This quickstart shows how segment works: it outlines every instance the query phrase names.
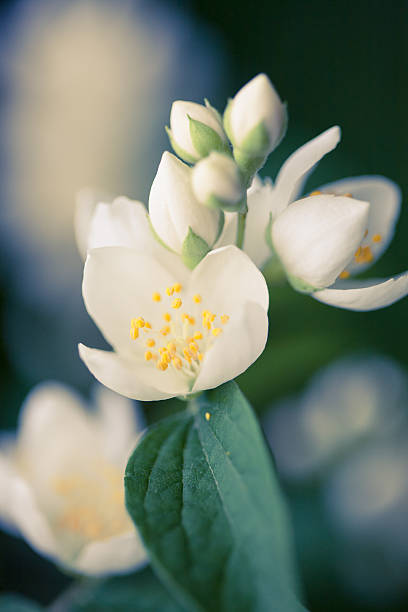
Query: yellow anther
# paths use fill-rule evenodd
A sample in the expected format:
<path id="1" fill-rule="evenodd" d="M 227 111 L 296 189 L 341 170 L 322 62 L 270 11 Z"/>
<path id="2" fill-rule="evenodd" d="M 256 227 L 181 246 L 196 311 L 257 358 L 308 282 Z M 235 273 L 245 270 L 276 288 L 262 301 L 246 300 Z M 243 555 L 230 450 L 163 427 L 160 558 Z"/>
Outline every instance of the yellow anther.
<path id="1" fill-rule="evenodd" d="M 171 320 L 171 315 L 169 313 L 165 313 L 163 314 L 163 318 L 166 322 L 170 322 Z"/>
<path id="2" fill-rule="evenodd" d="M 175 298 L 172 303 L 171 306 L 172 308 L 177 309 L 181 307 L 182 303 L 182 302 L 181 298 Z"/>
<path id="3" fill-rule="evenodd" d="M 322 193 L 322 192 L 318 190 L 316 190 L 312 191 L 309 195 L 310 196 L 314 196 L 323 194 Z"/>
<path id="4" fill-rule="evenodd" d="M 196 332 L 195 332 L 193 337 L 194 337 L 195 340 L 201 340 L 203 337 L 202 333 L 198 331 Z"/>
<path id="5" fill-rule="evenodd" d="M 190 351 L 186 348 L 184 348 L 183 351 L 184 356 L 186 360 L 190 363 L 191 363 L 191 355 Z"/>
<path id="6" fill-rule="evenodd" d="M 197 358 L 198 356 L 199 361 L 202 361 L 204 357 L 205 356 L 201 353 L 198 353 Z"/>
<path id="7" fill-rule="evenodd" d="M 220 320 L 221 318 L 221 322 L 223 325 L 226 324 L 229 320 L 229 316 L 225 314 L 223 315 L 221 315 Z"/>
<path id="8" fill-rule="evenodd" d="M 134 327 L 131 327 L 130 334 L 131 338 L 134 340 L 136 340 L 137 339 L 139 335 L 139 331 L 138 328 Z"/>
<path id="9" fill-rule="evenodd" d="M 348 270 L 344 270 L 339 274 L 339 278 L 342 279 L 346 279 L 350 277 L 350 272 Z"/>
<path id="10" fill-rule="evenodd" d="M 177 348 L 175 343 L 173 342 L 169 342 L 166 347 L 170 354 L 173 355 L 176 353 Z"/>
<path id="11" fill-rule="evenodd" d="M 201 295 L 197 294 L 196 293 L 193 297 L 193 301 L 198 304 L 199 303 L 203 300 L 202 299 Z"/>
<path id="12" fill-rule="evenodd" d="M 344 193 L 343 196 L 344 197 L 352 198 L 353 197 L 352 194 L 347 192 L 348 193 Z"/>
<path id="13" fill-rule="evenodd" d="M 146 346 L 151 347 L 155 346 L 155 340 L 153 339 L 148 339 L 146 342 Z"/>
<path id="14" fill-rule="evenodd" d="M 159 370 L 164 371 L 168 368 L 168 364 L 159 360 L 158 362 L 157 360 L 156 366 Z"/>
<path id="15" fill-rule="evenodd" d="M 152 324 L 151 326 L 150 322 L 146 321 L 145 324 L 145 328 L 150 329 L 152 328 Z"/>
<path id="16" fill-rule="evenodd" d="M 198 345 L 194 342 L 190 342 L 188 346 L 191 352 L 194 354 L 199 351 Z"/>
<path id="17" fill-rule="evenodd" d="M 383 237 L 379 234 L 375 234 L 374 236 L 373 234 L 372 241 L 375 243 L 381 242 L 382 238 Z"/>
<path id="18" fill-rule="evenodd" d="M 153 301 L 158 302 L 162 301 L 161 300 L 161 296 L 160 293 L 156 292 L 155 291 L 152 295 L 152 297 Z"/>
<path id="19" fill-rule="evenodd" d="M 176 356 L 172 358 L 172 363 L 176 369 L 181 369 L 182 365 L 182 360 L 177 356 Z"/>
<path id="20" fill-rule="evenodd" d="M 195 323 L 195 318 L 190 315 L 186 313 L 183 313 L 181 316 L 183 322 L 187 322 L 194 326 Z"/>
<path id="21" fill-rule="evenodd" d="M 369 246 L 365 246 L 361 248 L 361 250 L 358 255 L 355 255 L 356 264 L 357 263 L 361 264 L 370 263 L 373 259 L 373 255 L 370 247 Z"/>
<path id="22" fill-rule="evenodd" d="M 175 283 L 172 288 L 176 293 L 180 292 L 182 289 L 182 285 L 179 283 Z"/>
<path id="23" fill-rule="evenodd" d="M 133 318 L 131 323 L 132 325 L 133 326 L 137 328 L 142 328 L 145 326 L 145 322 L 143 318 L 141 317 L 134 319 Z"/>
<path id="24" fill-rule="evenodd" d="M 148 361 L 152 359 L 153 355 L 151 351 L 146 351 L 144 355 L 146 361 Z"/>
<path id="25" fill-rule="evenodd" d="M 210 420 L 211 416 L 212 415 L 208 412 L 206 412 L 205 414 L 205 418 L 208 422 Z"/>
<path id="26" fill-rule="evenodd" d="M 212 330 L 212 334 L 215 336 L 218 336 L 221 332 L 222 334 L 222 329 L 220 328 L 215 328 Z"/>
<path id="27" fill-rule="evenodd" d="M 165 325 L 160 331 L 161 334 L 165 336 L 169 334 L 171 330 L 170 327 L 171 326 Z"/>
<path id="28" fill-rule="evenodd" d="M 172 296 L 174 292 L 174 288 L 172 287 L 167 287 L 166 289 L 166 293 L 168 296 Z"/>
<path id="29" fill-rule="evenodd" d="M 161 362 L 164 363 L 169 364 L 171 360 L 171 358 L 170 354 L 167 350 L 163 352 L 161 356 Z"/>
<path id="30" fill-rule="evenodd" d="M 161 354 L 167 350 L 166 347 L 160 347 L 159 349 L 159 353 Z"/>
<path id="31" fill-rule="evenodd" d="M 355 255 L 355 257 L 359 257 L 361 253 L 361 246 L 360 246 L 355 253 L 354 257 Z"/>

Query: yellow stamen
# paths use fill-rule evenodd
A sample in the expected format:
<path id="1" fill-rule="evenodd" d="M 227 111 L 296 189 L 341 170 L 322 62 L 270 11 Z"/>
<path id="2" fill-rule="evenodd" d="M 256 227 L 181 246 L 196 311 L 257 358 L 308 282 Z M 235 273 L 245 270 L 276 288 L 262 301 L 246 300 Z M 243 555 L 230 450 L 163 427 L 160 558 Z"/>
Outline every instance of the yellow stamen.
<path id="1" fill-rule="evenodd" d="M 222 334 L 222 329 L 220 328 L 215 328 L 212 330 L 212 334 L 215 336 L 218 336 L 221 332 Z"/>
<path id="2" fill-rule="evenodd" d="M 144 357 L 145 355 L 145 360 L 148 361 L 152 359 L 153 355 L 151 351 L 146 351 Z"/>
<path id="3" fill-rule="evenodd" d="M 322 192 L 318 190 L 316 190 L 312 191 L 309 195 L 310 196 L 314 196 L 323 194 L 322 193 Z"/>
<path id="4" fill-rule="evenodd" d="M 354 257 L 355 255 L 355 257 L 359 257 L 361 253 L 361 246 L 360 246 L 355 253 Z"/>
<path id="5" fill-rule="evenodd" d="M 186 348 L 184 348 L 183 351 L 184 356 L 188 363 L 191 363 L 191 356 L 190 351 Z"/>
<path id="6" fill-rule="evenodd" d="M 229 316 L 225 314 L 223 315 L 221 315 L 220 319 L 222 324 L 226 324 L 229 320 Z"/>
<path id="7" fill-rule="evenodd" d="M 164 371 L 168 368 L 168 364 L 163 362 L 159 360 L 158 362 L 157 360 L 156 366 L 159 370 Z"/>
<path id="8" fill-rule="evenodd" d="M 131 338 L 134 340 L 136 340 L 137 339 L 139 335 L 139 331 L 138 328 L 134 327 L 131 327 L 130 334 Z"/>
<path id="9" fill-rule="evenodd" d="M 198 304 L 199 303 L 203 300 L 202 299 L 201 295 L 197 294 L 196 293 L 193 297 L 193 301 Z"/>
<path id="10" fill-rule="evenodd" d="M 182 365 L 182 360 L 177 356 L 176 356 L 172 359 L 172 363 L 176 369 L 181 369 Z"/>
<path id="11" fill-rule="evenodd" d="M 156 292 L 155 291 L 152 295 L 152 297 L 153 301 L 158 302 L 162 301 L 161 300 L 161 296 L 160 293 Z"/>
<path id="12" fill-rule="evenodd" d="M 181 307 L 182 303 L 182 302 L 181 298 L 175 298 L 172 303 L 171 306 L 172 308 L 177 309 Z"/>
<path id="13" fill-rule="evenodd" d="M 188 346 L 189 346 L 190 351 L 194 354 L 199 351 L 198 346 L 195 342 L 190 342 Z"/>
<path id="14" fill-rule="evenodd" d="M 151 347 L 155 346 L 155 340 L 153 339 L 148 339 L 146 342 L 146 346 Z"/>
<path id="15" fill-rule="evenodd" d="M 206 412 L 205 414 L 205 418 L 208 422 L 210 420 L 211 416 L 212 415 L 208 412 Z"/>
<path id="16" fill-rule="evenodd" d="M 167 344 L 167 349 L 172 356 L 176 353 L 177 348 L 175 343 L 173 342 L 171 342 Z"/>
<path id="17" fill-rule="evenodd" d="M 381 242 L 382 238 L 383 237 L 379 234 L 375 234 L 374 236 L 373 234 L 372 241 L 375 243 Z"/>
<path id="18" fill-rule="evenodd" d="M 356 254 L 355 257 L 356 263 L 361 264 L 370 263 L 373 259 L 373 255 L 370 247 L 368 246 L 363 246 L 357 256 Z"/>
<path id="19" fill-rule="evenodd" d="M 164 363 L 169 364 L 171 360 L 171 357 L 169 352 L 168 351 L 164 351 L 161 356 L 161 362 Z"/>
<path id="20" fill-rule="evenodd" d="M 165 336 L 169 334 L 171 330 L 170 326 L 166 325 L 160 331 L 161 334 Z"/>
<path id="21" fill-rule="evenodd" d="M 339 278 L 342 279 L 346 279 L 350 277 L 350 272 L 348 270 L 344 270 L 339 274 Z"/>
<path id="22" fill-rule="evenodd" d="M 182 285 L 179 283 L 175 283 L 172 288 L 173 288 L 174 292 L 178 293 L 179 292 L 182 290 Z"/>
<path id="23" fill-rule="evenodd" d="M 152 327 L 150 323 L 151 322 L 146 321 L 145 324 L 145 328 L 151 329 Z"/>
<path id="24" fill-rule="evenodd" d="M 197 358 L 198 356 L 199 361 L 202 361 L 204 357 L 205 356 L 201 353 L 198 353 Z"/>
<path id="25" fill-rule="evenodd" d="M 133 319 L 132 318 L 131 325 L 137 328 L 142 328 L 145 326 L 145 322 L 143 318 L 141 317 L 137 317 L 139 318 Z"/>
<path id="26" fill-rule="evenodd" d="M 171 320 L 171 315 L 169 313 L 165 313 L 163 314 L 163 318 L 166 322 L 170 322 Z"/>
<path id="27" fill-rule="evenodd" d="M 196 332 L 195 332 L 193 337 L 197 340 L 201 340 L 203 337 L 202 333 L 198 331 Z"/>
<path id="28" fill-rule="evenodd" d="M 166 289 L 166 293 L 168 296 L 172 296 L 174 292 L 174 288 L 172 287 L 167 287 Z"/>
<path id="29" fill-rule="evenodd" d="M 347 192 L 348 193 L 343 194 L 343 198 L 344 197 L 352 198 L 353 197 L 352 194 Z"/>

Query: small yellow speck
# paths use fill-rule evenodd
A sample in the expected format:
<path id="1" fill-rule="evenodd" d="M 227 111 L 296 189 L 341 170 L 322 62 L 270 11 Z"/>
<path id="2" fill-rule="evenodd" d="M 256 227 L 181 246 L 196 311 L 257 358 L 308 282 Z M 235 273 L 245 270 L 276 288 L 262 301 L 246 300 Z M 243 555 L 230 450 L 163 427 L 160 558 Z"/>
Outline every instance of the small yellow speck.
<path id="1" fill-rule="evenodd" d="M 145 323 L 145 328 L 151 329 L 152 327 L 151 323 L 147 321 Z"/>
<path id="2" fill-rule="evenodd" d="M 193 337 L 194 337 L 195 340 L 199 340 L 203 338 L 203 336 L 201 332 L 197 331 L 198 332 L 195 332 Z"/>
<path id="3" fill-rule="evenodd" d="M 169 313 L 165 313 L 163 314 L 163 318 L 166 322 L 170 322 L 171 320 L 171 315 Z"/>
<path id="4" fill-rule="evenodd" d="M 175 283 L 172 288 L 173 288 L 174 292 L 178 293 L 179 292 L 182 290 L 182 285 L 179 283 Z"/>
<path id="5" fill-rule="evenodd" d="M 170 332 L 170 326 L 167 325 L 163 327 L 160 331 L 161 334 L 165 336 L 169 334 Z"/>
<path id="6" fill-rule="evenodd" d="M 211 416 L 212 415 L 208 412 L 206 412 L 205 414 L 205 418 L 208 422 L 210 420 Z"/>
<path id="7" fill-rule="evenodd" d="M 172 363 L 176 369 L 181 369 L 182 365 L 182 363 L 181 359 L 177 356 L 176 356 L 172 358 Z"/>
<path id="8" fill-rule="evenodd" d="M 223 315 L 221 315 L 220 319 L 222 324 L 226 324 L 229 320 L 229 316 L 225 314 Z"/>
<path id="9" fill-rule="evenodd" d="M 202 361 L 204 357 L 205 356 L 201 353 L 198 353 L 197 356 L 200 362 L 201 361 Z"/>
<path id="10" fill-rule="evenodd" d="M 344 270 L 339 274 L 339 278 L 342 279 L 346 279 L 350 277 L 350 272 L 348 270 Z"/>
<path id="11" fill-rule="evenodd" d="M 158 302 L 162 301 L 161 300 L 161 296 L 160 293 L 156 292 L 155 291 L 152 295 L 152 297 L 153 301 Z"/>
<path id="12" fill-rule="evenodd" d="M 146 342 L 146 346 L 151 347 L 155 346 L 155 340 L 153 339 L 148 339 Z"/>
<path id="13" fill-rule="evenodd" d="M 139 334 L 139 329 L 135 327 L 131 327 L 130 334 L 132 339 L 135 340 L 138 338 Z"/>
<path id="14" fill-rule="evenodd" d="M 214 328 L 212 331 L 212 335 L 217 336 L 221 333 L 222 333 L 222 329 L 220 328 Z"/>
<path id="15" fill-rule="evenodd" d="M 152 359 L 153 355 L 151 351 L 146 351 L 144 357 L 145 355 L 145 360 L 148 361 Z"/>
<path id="16" fill-rule="evenodd" d="M 181 298 L 175 298 L 172 303 L 171 306 L 172 308 L 177 309 L 181 307 L 182 303 L 182 302 Z"/>
<path id="17" fill-rule="evenodd" d="M 172 296 L 174 292 L 174 291 L 173 287 L 167 287 L 166 289 L 166 293 L 168 296 Z"/>
<path id="18" fill-rule="evenodd" d="M 322 192 L 318 190 L 316 190 L 312 191 L 309 195 L 310 196 L 314 196 L 323 194 L 322 193 Z"/>
<path id="19" fill-rule="evenodd" d="M 379 234 L 375 234 L 374 236 L 373 234 L 372 241 L 375 243 L 381 242 L 382 238 L 383 237 Z"/>
<path id="20" fill-rule="evenodd" d="M 157 360 L 156 366 L 159 370 L 164 371 L 168 368 L 168 364 L 159 360 L 158 362 Z"/>
<path id="21" fill-rule="evenodd" d="M 143 318 L 141 317 L 137 317 L 139 318 L 132 319 L 131 324 L 134 327 L 138 328 L 142 328 L 145 326 L 145 322 Z"/>
<path id="22" fill-rule="evenodd" d="M 197 294 L 196 293 L 193 297 L 193 301 L 198 304 L 199 303 L 203 300 L 202 299 L 201 295 Z"/>

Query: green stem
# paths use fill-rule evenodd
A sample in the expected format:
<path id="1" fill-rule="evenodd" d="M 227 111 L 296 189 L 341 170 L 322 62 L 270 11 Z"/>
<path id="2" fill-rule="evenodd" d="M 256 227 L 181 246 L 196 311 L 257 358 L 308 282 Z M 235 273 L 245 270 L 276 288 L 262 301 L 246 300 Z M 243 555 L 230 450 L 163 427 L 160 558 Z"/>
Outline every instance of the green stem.
<path id="1" fill-rule="evenodd" d="M 241 250 L 243 246 L 245 232 L 245 228 L 247 212 L 243 212 L 245 213 L 238 213 L 238 220 L 237 231 L 236 244 Z"/>

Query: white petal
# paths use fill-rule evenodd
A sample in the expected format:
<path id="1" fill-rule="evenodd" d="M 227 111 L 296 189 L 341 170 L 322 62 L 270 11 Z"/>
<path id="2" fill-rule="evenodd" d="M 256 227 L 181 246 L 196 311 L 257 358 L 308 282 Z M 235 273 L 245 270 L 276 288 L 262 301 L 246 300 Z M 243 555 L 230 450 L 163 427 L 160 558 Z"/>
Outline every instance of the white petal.
<path id="1" fill-rule="evenodd" d="M 148 562 L 147 554 L 136 530 L 101 541 L 95 541 L 90 543 L 85 546 L 72 566 L 75 570 L 88 575 L 97 576 L 130 572 L 140 568 Z"/>
<path id="2" fill-rule="evenodd" d="M 162 302 L 155 303 L 152 299 L 153 292 L 158 292 L 162 295 L 167 287 L 177 282 L 183 283 L 188 274 L 185 267 L 185 278 L 176 277 L 151 256 L 142 254 L 135 250 L 122 247 L 107 247 L 90 251 L 84 268 L 83 295 L 87 310 L 110 344 L 121 352 L 141 354 L 142 344 L 130 338 L 130 323 L 132 318 L 142 316 L 156 328 L 163 325 L 162 319 L 163 307 Z"/>
<path id="3" fill-rule="evenodd" d="M 113 198 L 108 194 L 89 188 L 84 188 L 79 191 L 76 198 L 74 218 L 74 228 L 77 247 L 83 259 L 85 259 L 89 246 L 89 236 L 91 224 L 96 207 L 99 202 L 111 202 Z"/>
<path id="4" fill-rule="evenodd" d="M 278 213 L 277 201 L 274 194 L 274 187 L 271 181 L 267 179 L 256 188 L 251 188 L 248 192 L 248 213 L 246 219 L 245 236 L 244 238 L 243 249 L 249 256 L 256 265 L 261 269 L 272 255 L 271 250 L 266 241 L 266 232 L 270 219 L 270 215 L 274 220 Z"/>
<path id="5" fill-rule="evenodd" d="M 104 454 L 114 463 L 124 469 L 131 451 L 135 446 L 138 437 L 146 426 L 144 420 L 142 410 L 139 404 L 113 392 L 102 385 L 96 385 L 94 393 L 94 402 L 97 407 L 98 428 L 100 433 L 103 450 Z"/>
<path id="6" fill-rule="evenodd" d="M 4 442 L 2 439 L 0 450 L 0 526 L 8 531 L 13 531 L 13 528 L 15 521 L 12 511 L 10 509 L 11 502 L 10 495 L 12 484 L 16 475 L 9 449 L 4 447 Z"/>
<path id="7" fill-rule="evenodd" d="M 257 359 L 264 349 L 266 343 L 268 331 L 268 319 L 266 310 L 258 303 L 248 302 L 240 312 L 236 314 L 224 328 L 223 332 L 216 340 L 206 354 L 198 377 L 192 390 L 194 392 L 217 387 L 223 383 L 233 379 L 243 372 Z"/>
<path id="8" fill-rule="evenodd" d="M 97 204 L 89 230 L 88 250 L 101 247 L 114 246 L 122 246 L 132 248 L 144 254 L 151 254 L 167 268 L 171 270 L 176 274 L 185 272 L 184 266 L 179 256 L 171 252 L 163 246 L 159 242 L 154 236 L 149 220 L 146 207 L 140 202 L 131 200 L 125 197 L 119 197 L 114 200 L 112 204 Z"/>
<path id="9" fill-rule="evenodd" d="M 288 274 L 316 288 L 323 288 L 331 285 L 353 257 L 363 238 L 368 222 L 369 204 L 351 198 L 326 195 L 309 196 L 292 204 L 276 219 L 272 226 L 272 241 L 278 255 Z"/>
<path id="10" fill-rule="evenodd" d="M 225 141 L 226 137 L 222 127 L 214 111 L 203 105 L 192 102 L 184 101 L 175 101 L 172 105 L 170 117 L 170 126 L 174 140 L 182 149 L 197 160 L 202 156 L 196 150 L 191 139 L 189 117 L 206 125 L 211 128 Z"/>
<path id="11" fill-rule="evenodd" d="M 220 314 L 232 314 L 235 309 L 243 306 L 247 302 L 256 302 L 267 312 L 269 301 L 268 289 L 264 277 L 246 254 L 235 246 L 231 245 L 210 252 L 193 271 L 191 281 L 194 291 L 209 299 L 212 310 Z"/>
<path id="12" fill-rule="evenodd" d="M 132 361 L 126 360 L 114 352 L 105 351 L 89 348 L 83 345 L 79 345 L 79 353 L 81 358 L 97 380 L 112 390 L 126 397 L 143 401 L 150 401 L 166 399 L 180 395 L 185 395 L 189 390 L 184 378 L 171 368 L 162 373 L 151 365 L 145 365 L 144 363 L 136 364 Z"/>
<path id="13" fill-rule="evenodd" d="M 296 150 L 284 163 L 279 172 L 275 182 L 275 188 L 276 208 L 281 211 L 285 209 L 288 204 L 300 194 L 309 173 L 313 168 L 324 156 L 335 148 L 340 140 L 341 136 L 341 132 L 339 126 L 334 126 L 321 134 Z"/>
<path id="14" fill-rule="evenodd" d="M 214 249 L 224 246 L 233 245 L 236 243 L 237 233 L 237 223 L 238 217 L 237 213 L 232 213 L 226 212 L 224 216 L 224 224 L 223 229 L 219 238 L 215 244 Z"/>
<path id="15" fill-rule="evenodd" d="M 386 279 L 352 280 L 342 281 L 338 281 L 330 288 L 320 291 L 314 292 L 313 297 L 319 301 L 324 303 L 342 308 L 359 311 L 365 311 L 378 309 L 389 305 L 408 295 L 408 271 L 397 276 Z"/>
<path id="16" fill-rule="evenodd" d="M 359 273 L 368 267 L 382 255 L 392 239 L 400 210 L 401 198 L 401 190 L 393 181 L 381 176 L 358 176 L 344 179 L 318 187 L 319 191 L 341 195 L 350 192 L 353 198 L 370 202 L 370 210 L 368 222 L 368 234 L 362 243 L 370 247 L 373 259 L 366 263 L 352 262 L 346 269 L 351 273 Z M 373 241 L 373 236 L 381 236 L 381 241 Z"/>

